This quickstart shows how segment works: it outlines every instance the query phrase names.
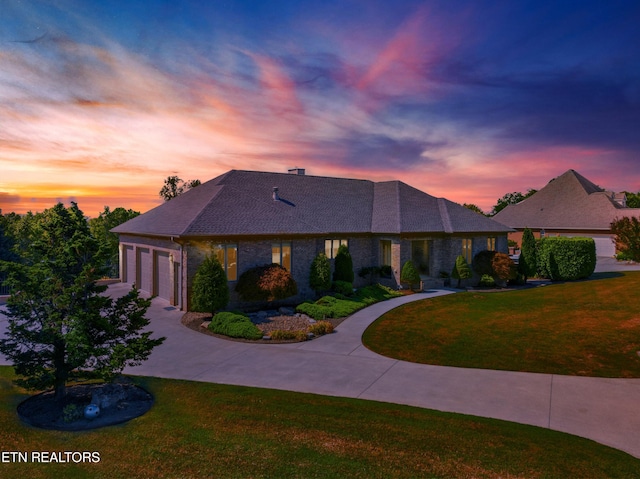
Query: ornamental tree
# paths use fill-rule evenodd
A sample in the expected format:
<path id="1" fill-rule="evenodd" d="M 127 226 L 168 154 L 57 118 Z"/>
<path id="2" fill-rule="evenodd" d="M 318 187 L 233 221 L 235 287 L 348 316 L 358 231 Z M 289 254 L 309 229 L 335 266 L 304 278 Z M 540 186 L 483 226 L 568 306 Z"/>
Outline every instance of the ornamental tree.
<path id="1" fill-rule="evenodd" d="M 329 260 L 324 252 L 320 252 L 314 259 L 311 265 L 309 281 L 310 286 L 317 293 L 324 291 L 328 291 L 331 287 L 331 268 Z"/>
<path id="2" fill-rule="evenodd" d="M 335 259 L 333 278 L 334 281 L 343 281 L 353 283 L 354 279 L 353 262 L 348 247 L 345 245 L 340 245 L 337 253 Z"/>
<path id="3" fill-rule="evenodd" d="M 536 241 L 531 230 L 528 227 L 523 230 L 521 253 L 520 254 L 518 266 L 518 271 L 523 275 L 525 283 L 529 277 L 533 277 L 537 272 L 537 266 L 538 262 L 537 257 L 537 248 Z"/>
<path id="4" fill-rule="evenodd" d="M 624 217 L 616 218 L 611 224 L 611 231 L 615 236 L 615 242 L 616 248 L 622 255 L 626 259 L 640 262 L 640 219 L 637 217 Z"/>
<path id="5" fill-rule="evenodd" d="M 473 274 L 471 269 L 468 264 L 465 258 L 460 254 L 456 259 L 454 267 L 451 274 L 451 277 L 458 280 L 457 287 L 460 288 L 461 284 L 461 280 L 471 278 Z"/>
<path id="6" fill-rule="evenodd" d="M 290 272 L 280 265 L 275 263 L 252 268 L 244 272 L 240 277 L 236 286 L 236 290 L 245 301 L 274 301 L 284 299 L 297 294 L 297 285 Z"/>
<path id="7" fill-rule="evenodd" d="M 153 348 L 163 342 L 164 338 L 150 339 L 152 332 L 142 330 L 150 323 L 145 315 L 151 301 L 140 297 L 134 288 L 122 297 L 114 299 L 103 294 L 107 287 L 98 285 L 96 281 L 104 275 L 105 253 L 91 233 L 81 210 L 74 203 L 67 209 L 59 202 L 55 207 L 43 212 L 34 224 L 31 242 L 21 252 L 21 262 L 2 262 L 2 268 L 8 275 L 7 283 L 12 293 L 7 302 L 8 329 L 5 338 L 0 339 L 0 352 L 11 361 L 19 378 L 15 383 L 30 389 L 54 388 L 56 399 L 60 401 L 64 398 L 68 381 L 92 379 L 110 380 L 127 366 L 134 366 L 147 359 Z"/>
<path id="8" fill-rule="evenodd" d="M 225 308 L 229 302 L 230 296 L 226 274 L 218 259 L 213 255 L 207 255 L 204 261 L 198 268 L 195 275 L 192 286 L 192 310 L 202 312 L 208 312 L 212 314 Z"/>

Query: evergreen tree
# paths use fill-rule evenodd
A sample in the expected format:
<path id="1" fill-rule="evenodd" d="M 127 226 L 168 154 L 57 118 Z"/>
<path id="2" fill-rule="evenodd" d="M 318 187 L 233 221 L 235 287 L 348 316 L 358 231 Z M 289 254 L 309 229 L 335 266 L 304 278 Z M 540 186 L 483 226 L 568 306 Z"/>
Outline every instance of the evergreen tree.
<path id="1" fill-rule="evenodd" d="M 115 208 L 112 212 L 108 206 L 104 206 L 104 211 L 100 213 L 98 217 L 89 220 L 89 228 L 94 238 L 100 242 L 106 253 L 106 260 L 107 276 L 117 278 L 119 273 L 119 238 L 117 234 L 110 231 L 113 228 L 141 214 L 139 212 L 121 207 Z"/>
<path id="2" fill-rule="evenodd" d="M 64 399 L 67 381 L 95 378 L 109 380 L 128 366 L 136 365 L 147 359 L 152 349 L 165 339 L 150 339 L 151 332 L 141 332 L 150 322 L 144 317 L 151 301 L 139 297 L 137 290 L 133 289 L 125 296 L 115 299 L 103 295 L 107 287 L 95 283 L 104 273 L 104 251 L 90 233 L 86 219 L 75 203 L 67 209 L 60 203 L 42 213 L 33 223 L 33 239 L 23 250 L 20 262 L 2 262 L 2 269 L 8 273 L 7 282 L 12 292 L 7 302 L 8 330 L 4 339 L 0 339 L 0 352 L 12 361 L 16 374 L 22 377 L 16 381 L 19 385 L 34 389 L 54 388 L 57 401 Z"/>
<path id="3" fill-rule="evenodd" d="M 207 312 L 214 314 L 218 311 L 224 309 L 228 304 L 230 297 L 226 273 L 217 258 L 213 255 L 208 255 L 203 262 L 198 268 L 195 275 L 192 287 L 192 308 L 194 311 Z"/>
<path id="4" fill-rule="evenodd" d="M 523 232 L 521 250 L 518 266 L 518 271 L 523 275 L 525 283 L 529 277 L 535 276 L 537 272 L 537 248 L 536 241 L 531 230 L 529 228 L 525 228 Z"/>
<path id="5" fill-rule="evenodd" d="M 311 265 L 309 282 L 311 288 L 319 294 L 320 292 L 327 291 L 331 288 L 331 269 L 330 262 L 324 252 L 320 252 L 314 259 Z"/>
<path id="6" fill-rule="evenodd" d="M 335 281 L 343 281 L 353 283 L 354 279 L 353 262 L 348 247 L 345 245 L 340 245 L 337 253 L 335 259 L 333 279 Z"/>
<path id="7" fill-rule="evenodd" d="M 456 259 L 454 267 L 451 274 L 451 277 L 458 280 L 457 287 L 460 288 L 461 284 L 461 280 L 468 279 L 472 277 L 472 271 L 467 262 L 465 258 L 460 254 Z"/>

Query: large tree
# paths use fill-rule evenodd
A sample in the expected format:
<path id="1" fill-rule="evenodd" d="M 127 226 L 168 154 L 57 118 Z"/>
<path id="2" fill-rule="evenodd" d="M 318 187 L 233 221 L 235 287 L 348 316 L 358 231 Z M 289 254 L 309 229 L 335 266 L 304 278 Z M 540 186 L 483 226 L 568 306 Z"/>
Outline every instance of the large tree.
<path id="1" fill-rule="evenodd" d="M 92 235 L 100 242 L 106 253 L 106 267 L 108 276 L 113 277 L 117 277 L 119 270 L 119 238 L 117 234 L 110 231 L 113 228 L 135 217 L 140 215 L 140 212 L 120 207 L 116 208 L 111 212 L 109 206 L 105 206 L 104 211 L 100 213 L 98 217 L 89 220 L 89 227 Z"/>
<path id="2" fill-rule="evenodd" d="M 538 191 L 534 189 L 529 189 L 526 194 L 519 192 L 514 192 L 508 193 L 499 198 L 493 208 L 490 216 L 494 216 L 503 209 L 512 204 L 516 204 L 535 194 Z"/>
<path id="3" fill-rule="evenodd" d="M 615 236 L 615 241 L 616 249 L 627 259 L 640 262 L 640 219 L 637 217 L 624 217 L 616 218 L 611 224 L 611 231 Z"/>
<path id="4" fill-rule="evenodd" d="M 164 180 L 164 184 L 159 193 L 159 194 L 166 202 L 176 197 L 190 189 L 194 188 L 200 185 L 201 181 L 197 179 L 193 180 L 184 181 L 177 176 L 169 176 Z"/>
<path id="5" fill-rule="evenodd" d="M 154 347 L 162 343 L 165 338 L 151 339 L 151 332 L 141 332 L 150 323 L 145 314 L 151 302 L 138 296 L 137 290 L 133 289 L 123 297 L 114 299 L 103 294 L 107 288 L 95 282 L 104 274 L 104 250 L 91 234 L 85 216 L 74 202 L 68 209 L 60 203 L 43 212 L 34 223 L 32 240 L 21 253 L 21 262 L 2 262 L 2 269 L 8 273 L 8 283 L 12 292 L 7 302 L 8 331 L 5 338 L 0 340 L 0 351 L 13 363 L 20 385 L 33 389 L 54 388 L 56 400 L 63 400 L 68 381 L 95 378 L 108 380 L 128 366 L 138 364 L 146 359 Z"/>

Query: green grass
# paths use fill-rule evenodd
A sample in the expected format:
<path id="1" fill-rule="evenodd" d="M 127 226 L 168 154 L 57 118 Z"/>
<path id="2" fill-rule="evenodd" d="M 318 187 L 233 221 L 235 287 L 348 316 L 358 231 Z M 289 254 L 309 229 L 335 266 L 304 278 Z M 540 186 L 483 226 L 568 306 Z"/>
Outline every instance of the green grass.
<path id="1" fill-rule="evenodd" d="M 640 272 L 597 274 L 587 281 L 557 284 L 532 289 L 495 293 L 468 292 L 434 298 L 405 305 L 391 311 L 380 318 L 364 332 L 363 341 L 367 347 L 383 355 L 412 362 L 463 367 L 601 377 L 640 378 L 640 294 Z"/>
<path id="2" fill-rule="evenodd" d="M 13 375 L 9 367 L 0 367 L 0 451 L 97 451 L 101 462 L 93 464 L 0 463 L 0 477 L 59 478 L 205 478 L 382 478 L 453 477 L 496 478 L 500 477 L 561 478 L 637 477 L 640 461 L 624 453 L 581 438 L 545 429 L 505 422 L 375 402 L 251 388 L 150 378 L 136 378 L 137 382 L 154 394 L 157 403 L 147 414 L 122 425 L 78 433 L 38 430 L 21 424 L 15 413 L 16 404 L 28 396 L 10 383 Z"/>

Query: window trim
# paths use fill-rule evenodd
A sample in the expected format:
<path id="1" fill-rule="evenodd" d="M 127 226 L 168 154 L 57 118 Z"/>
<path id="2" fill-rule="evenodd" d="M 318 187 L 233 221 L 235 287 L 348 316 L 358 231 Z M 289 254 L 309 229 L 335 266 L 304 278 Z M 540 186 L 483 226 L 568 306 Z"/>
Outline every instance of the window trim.
<path id="1" fill-rule="evenodd" d="M 272 242 L 271 249 L 271 255 L 272 263 L 278 264 L 286 269 L 291 273 L 292 267 L 292 256 L 293 246 L 291 241 L 282 241 L 278 242 Z M 285 258 L 284 251 L 288 246 L 288 266 L 282 263 L 284 258 Z M 279 257 L 279 261 L 274 261 L 274 248 L 277 248 L 277 254 Z"/>
<path id="2" fill-rule="evenodd" d="M 462 238 L 462 251 L 461 253 L 463 257 L 464 257 L 468 264 L 471 264 L 473 257 L 473 238 Z"/>
<path id="3" fill-rule="evenodd" d="M 219 261 L 220 259 L 218 252 L 221 251 L 222 253 L 223 261 L 220 261 L 228 281 L 237 281 L 238 277 L 238 243 L 221 243 L 213 245 L 213 251 Z M 233 249 L 235 252 L 235 276 L 232 278 L 229 277 L 229 249 Z"/>

